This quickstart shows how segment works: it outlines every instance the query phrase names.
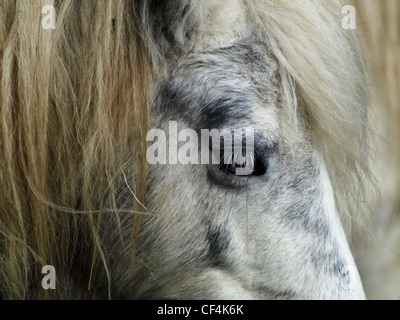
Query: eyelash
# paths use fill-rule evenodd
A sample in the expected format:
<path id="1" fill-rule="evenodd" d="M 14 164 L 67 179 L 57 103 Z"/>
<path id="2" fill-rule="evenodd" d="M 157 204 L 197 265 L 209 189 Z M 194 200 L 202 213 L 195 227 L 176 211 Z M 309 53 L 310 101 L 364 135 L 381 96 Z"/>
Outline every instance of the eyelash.
<path id="1" fill-rule="evenodd" d="M 256 151 L 252 154 L 248 155 L 247 154 L 243 155 L 243 150 L 242 152 L 242 156 L 245 157 L 245 162 L 239 166 L 236 162 L 236 158 L 237 159 L 239 155 L 233 153 L 225 155 L 223 148 L 220 154 L 220 162 L 219 169 L 227 174 L 238 176 L 261 176 L 265 174 L 267 170 L 267 165 L 262 159 L 260 155 Z M 251 173 L 247 170 L 248 174 L 243 174 L 237 175 L 237 168 L 246 168 L 249 160 L 251 165 L 248 170 L 252 170 Z M 227 163 L 225 163 L 225 159 L 231 160 Z"/>

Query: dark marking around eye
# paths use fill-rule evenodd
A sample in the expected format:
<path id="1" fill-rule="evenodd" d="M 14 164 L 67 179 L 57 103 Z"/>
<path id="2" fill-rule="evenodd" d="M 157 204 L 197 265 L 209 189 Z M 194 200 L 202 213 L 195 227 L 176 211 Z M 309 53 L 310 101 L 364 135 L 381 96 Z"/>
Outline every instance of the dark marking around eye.
<path id="1" fill-rule="evenodd" d="M 216 128 L 223 127 L 227 125 L 232 122 L 234 123 L 237 120 L 249 119 L 253 114 L 253 112 L 249 106 L 249 102 L 243 97 L 242 97 L 236 93 L 232 93 L 227 91 L 224 96 L 219 98 L 206 101 L 210 99 L 206 95 L 207 100 L 201 102 L 202 104 L 201 111 L 201 118 L 200 122 L 201 126 L 205 127 L 209 127 Z"/>

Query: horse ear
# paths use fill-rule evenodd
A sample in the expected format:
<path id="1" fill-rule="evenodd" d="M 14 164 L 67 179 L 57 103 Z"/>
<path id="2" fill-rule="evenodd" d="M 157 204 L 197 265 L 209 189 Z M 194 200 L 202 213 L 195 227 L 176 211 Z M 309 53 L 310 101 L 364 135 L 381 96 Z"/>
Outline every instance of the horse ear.
<path id="1" fill-rule="evenodd" d="M 204 0 L 141 0 L 141 13 L 143 25 L 145 28 L 147 39 L 152 39 L 153 44 L 162 56 L 168 56 L 173 54 L 182 50 L 190 39 L 195 30 L 203 11 L 203 8 L 208 1 Z"/>

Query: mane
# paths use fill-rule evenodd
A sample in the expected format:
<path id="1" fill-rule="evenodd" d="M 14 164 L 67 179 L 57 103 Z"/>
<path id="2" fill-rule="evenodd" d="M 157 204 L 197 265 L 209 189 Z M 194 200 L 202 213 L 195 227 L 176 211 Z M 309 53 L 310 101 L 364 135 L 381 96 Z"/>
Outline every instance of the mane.
<path id="1" fill-rule="evenodd" d="M 368 71 L 371 81 L 372 104 L 379 115 L 375 120 L 374 129 L 385 139 L 377 147 L 380 153 L 386 155 L 378 159 L 383 170 L 379 173 L 384 181 L 380 187 L 386 195 L 394 198 L 389 201 L 399 213 L 400 203 L 398 188 L 400 184 L 400 177 L 398 167 L 398 163 L 400 163 L 400 148 L 398 148 L 398 142 L 400 138 L 400 131 L 399 127 L 400 115 L 400 93 L 398 89 L 400 86 L 400 65 L 399 60 L 400 38 L 400 3 L 395 0 L 385 0 L 380 2 L 370 1 L 355 1 L 354 3 L 361 18 L 359 21 L 359 26 L 361 30 L 361 39 L 366 50 L 368 66 Z"/>
<path id="2" fill-rule="evenodd" d="M 197 38 L 186 38 L 190 30 L 197 30 L 199 34 L 213 1 L 185 1 L 185 18 L 171 26 L 150 11 L 152 1 L 53 1 L 57 14 L 56 30 L 42 29 L 42 1 L 11 1 L 0 1 L 0 147 L 0 235 L 0 296 L 10 299 L 55 298 L 51 293 L 35 290 L 40 284 L 41 267 L 48 264 L 56 266 L 59 274 L 67 273 L 73 262 L 69 257 L 82 250 L 96 261 L 102 263 L 107 274 L 107 253 L 100 240 L 102 214 L 117 214 L 115 182 L 127 169 L 134 174 L 123 177 L 128 188 L 134 190 L 132 210 L 125 212 L 133 217 L 131 254 L 133 268 L 136 238 L 140 227 L 140 218 L 145 200 L 146 166 L 146 136 L 149 126 L 152 80 L 169 56 L 185 50 Z M 266 42 L 279 63 L 282 83 L 282 98 L 287 109 L 288 121 L 295 121 L 301 113 L 307 117 L 309 131 L 327 165 L 338 207 L 346 228 L 351 231 L 351 221 L 362 221 L 369 212 L 366 196 L 374 198 L 374 181 L 371 166 L 372 149 L 370 143 L 369 85 L 363 51 L 356 31 L 341 28 L 343 1 L 245 0 L 246 13 L 255 37 Z M 178 9 L 175 17 L 182 16 Z M 88 243 L 90 248 L 80 248 Z"/>
<path id="3" fill-rule="evenodd" d="M 99 238 L 99 218 L 101 213 L 109 214 L 116 211 L 113 190 L 115 175 L 124 167 L 131 167 L 134 173 L 129 184 L 134 186 L 135 196 L 140 202 L 144 202 L 144 189 L 146 173 L 146 161 L 142 154 L 146 152 L 145 136 L 148 130 L 149 112 L 149 64 L 145 47 L 140 34 L 139 20 L 131 19 L 139 13 L 134 1 L 55 1 L 57 24 L 55 30 L 47 30 L 41 27 L 43 1 L 17 1 L 1 1 L 0 8 L 0 63 L 1 81 L 0 104 L 0 209 L 0 296 L 16 299 L 39 298 L 31 295 L 40 284 L 41 268 L 45 265 L 55 265 L 60 275 L 72 267 L 69 258 L 86 242 L 91 244 L 93 251 L 86 254 L 106 260 Z M 83 225 L 91 233 L 82 239 Z M 130 160 L 128 150 L 136 150 Z M 132 210 L 139 211 L 141 205 L 135 205 Z M 133 238 L 137 230 L 132 230 Z"/>
<path id="4" fill-rule="evenodd" d="M 347 30 L 342 27 L 343 14 L 342 9 L 346 4 L 341 1 L 297 1 L 283 0 L 278 2 L 266 1 L 247 1 L 246 3 L 253 26 L 258 33 L 258 37 L 263 38 L 270 46 L 281 67 L 282 87 L 282 97 L 286 100 L 285 105 L 289 107 L 288 118 L 296 119 L 300 113 L 304 113 L 308 120 L 308 127 L 317 146 L 325 161 L 333 187 L 337 207 L 346 231 L 351 234 L 353 227 L 360 227 L 371 213 L 366 197 L 376 199 L 374 176 L 371 167 L 373 152 L 370 141 L 373 134 L 370 125 L 371 102 L 364 51 L 359 40 L 358 30 Z"/>

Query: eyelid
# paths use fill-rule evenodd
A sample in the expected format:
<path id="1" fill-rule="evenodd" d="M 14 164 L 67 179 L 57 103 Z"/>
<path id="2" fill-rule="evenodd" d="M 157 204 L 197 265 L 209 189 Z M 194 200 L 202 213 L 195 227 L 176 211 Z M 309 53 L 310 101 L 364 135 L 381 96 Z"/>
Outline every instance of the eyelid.
<path id="1" fill-rule="evenodd" d="M 220 169 L 226 172 L 226 173 L 238 176 L 260 176 L 265 174 L 267 170 L 267 159 L 263 159 L 259 152 L 254 151 L 250 156 L 246 154 L 244 157 L 244 163 L 237 165 L 234 153 L 232 156 L 232 161 L 229 163 L 225 163 L 223 157 L 221 157 Z"/>

